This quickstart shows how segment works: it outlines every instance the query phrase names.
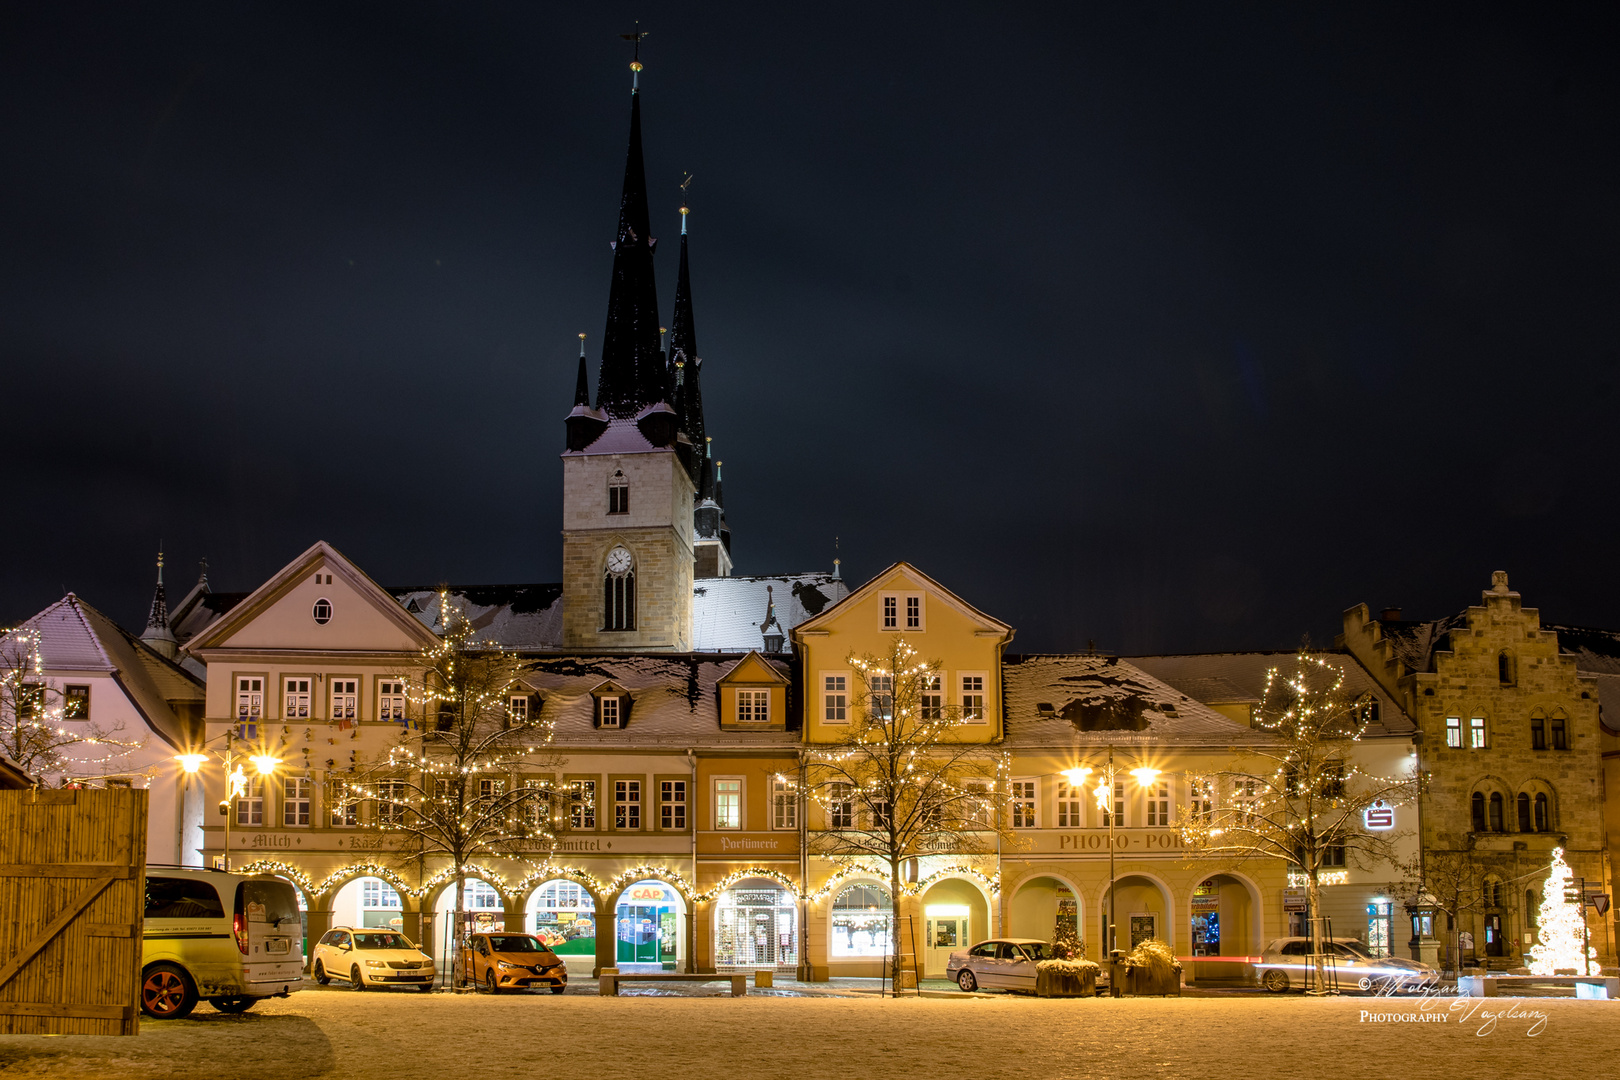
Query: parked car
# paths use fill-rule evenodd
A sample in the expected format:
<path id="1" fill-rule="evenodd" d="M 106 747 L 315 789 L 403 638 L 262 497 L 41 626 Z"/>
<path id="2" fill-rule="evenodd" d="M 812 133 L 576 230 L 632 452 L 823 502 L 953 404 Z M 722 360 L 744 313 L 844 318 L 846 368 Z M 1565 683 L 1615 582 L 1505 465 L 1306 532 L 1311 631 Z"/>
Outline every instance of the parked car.
<path id="1" fill-rule="evenodd" d="M 300 988 L 304 961 L 301 917 L 294 886 L 275 877 L 243 875 L 192 867 L 146 867 L 140 1005 L 145 1014 L 158 1019 L 185 1018 L 203 998 L 221 1012 L 242 1013 L 263 997 L 284 997 Z"/>
<path id="2" fill-rule="evenodd" d="M 946 977 L 956 982 L 963 991 L 972 992 L 979 988 L 1017 990 L 1034 993 L 1036 988 L 1036 963 L 1052 958 L 1051 945 L 1038 939 L 1004 938 L 981 942 L 968 949 L 951 953 L 947 962 Z"/>
<path id="3" fill-rule="evenodd" d="M 1353 987 L 1365 990 L 1392 989 L 1399 991 L 1417 991 L 1439 975 L 1433 967 L 1421 962 L 1398 957 L 1374 957 L 1359 940 L 1351 938 L 1333 938 L 1325 943 L 1341 988 Z M 1273 940 L 1263 949 L 1261 961 L 1256 967 L 1256 974 L 1261 986 L 1271 991 L 1282 992 L 1292 988 L 1304 989 L 1311 977 L 1310 939 L 1306 937 L 1286 937 Z"/>
<path id="4" fill-rule="evenodd" d="M 321 938 L 314 949 L 312 975 L 319 984 L 326 985 L 334 978 L 345 979 L 356 991 L 378 986 L 413 986 L 424 993 L 432 990 L 435 977 L 435 962 L 401 933 L 392 930 L 339 927 L 333 929 Z"/>
<path id="5" fill-rule="evenodd" d="M 466 979 L 494 994 L 506 989 L 547 988 L 554 994 L 562 994 L 567 988 L 567 970 L 563 961 L 535 936 L 527 934 L 498 932 L 478 932 L 470 935 L 464 951 L 463 970 Z"/>

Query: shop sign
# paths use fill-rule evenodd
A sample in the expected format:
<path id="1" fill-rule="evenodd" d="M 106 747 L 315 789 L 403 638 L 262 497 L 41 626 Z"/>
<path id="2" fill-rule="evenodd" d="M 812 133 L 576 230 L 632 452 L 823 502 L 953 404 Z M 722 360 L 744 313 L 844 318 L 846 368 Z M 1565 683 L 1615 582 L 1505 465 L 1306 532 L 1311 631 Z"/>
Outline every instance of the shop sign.
<path id="1" fill-rule="evenodd" d="M 666 901 L 670 898 L 663 886 L 644 884 L 632 887 L 625 893 L 625 898 L 632 901 Z"/>
<path id="2" fill-rule="evenodd" d="M 1385 831 L 1395 828 L 1395 808 L 1382 799 L 1378 799 L 1364 811 L 1364 819 L 1365 827 L 1371 831 Z"/>
<path id="3" fill-rule="evenodd" d="M 1283 889 L 1283 911 L 1288 912 L 1303 912 L 1307 910 L 1308 906 L 1307 890 L 1302 887 L 1288 887 Z"/>

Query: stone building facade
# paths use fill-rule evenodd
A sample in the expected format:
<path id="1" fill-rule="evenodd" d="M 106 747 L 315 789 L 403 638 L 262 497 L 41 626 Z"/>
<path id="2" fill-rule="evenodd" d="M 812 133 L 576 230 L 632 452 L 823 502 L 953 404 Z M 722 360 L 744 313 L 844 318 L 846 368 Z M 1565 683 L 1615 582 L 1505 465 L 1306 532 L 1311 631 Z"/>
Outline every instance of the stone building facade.
<path id="1" fill-rule="evenodd" d="M 1364 603 L 1345 612 L 1342 642 L 1399 702 L 1421 731 L 1421 766 L 1428 778 L 1420 813 L 1424 873 L 1431 892 L 1455 894 L 1450 946 L 1493 967 L 1517 967 L 1534 943 L 1541 888 L 1553 849 L 1562 847 L 1575 874 L 1597 885 L 1605 882 L 1603 795 L 1598 693 L 1594 679 L 1578 671 L 1574 657 L 1561 652 L 1557 633 L 1542 628 L 1538 610 L 1526 607 L 1499 570 L 1479 603 L 1452 617 L 1429 622 L 1404 621 L 1394 609 L 1375 619 Z M 1610 948 L 1595 917 L 1593 942 L 1602 952 Z"/>

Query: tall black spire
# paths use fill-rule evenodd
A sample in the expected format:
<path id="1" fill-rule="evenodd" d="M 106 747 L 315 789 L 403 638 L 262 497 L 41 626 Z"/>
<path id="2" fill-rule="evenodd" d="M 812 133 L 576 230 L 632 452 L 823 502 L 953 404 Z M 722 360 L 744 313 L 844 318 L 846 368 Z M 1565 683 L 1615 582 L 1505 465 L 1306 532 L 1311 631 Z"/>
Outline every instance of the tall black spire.
<path id="1" fill-rule="evenodd" d="M 140 638 L 163 656 L 172 659 L 177 655 L 176 640 L 170 627 L 163 576 L 163 554 L 160 548 L 157 561 L 157 580 L 146 627 Z"/>
<path id="2" fill-rule="evenodd" d="M 659 328 L 653 258 L 656 241 L 650 234 L 648 202 L 641 142 L 639 83 L 639 43 L 640 31 L 630 37 L 637 44 L 637 59 L 632 62 L 633 80 L 630 133 L 620 210 L 604 342 L 597 391 L 597 409 L 616 417 L 630 417 L 648 405 L 665 399 L 667 380 L 659 355 Z"/>
<path id="3" fill-rule="evenodd" d="M 701 363 L 697 351 L 688 257 L 688 219 L 690 211 L 683 198 L 682 208 L 679 270 L 675 296 L 671 336 L 670 361 L 674 364 L 683 364 L 678 400 L 674 402 L 681 430 L 687 434 L 693 446 L 702 449 L 706 444 L 700 380 Z M 684 194 L 691 181 L 689 176 L 681 186 Z M 694 474 L 701 468 L 701 462 L 694 458 Z"/>

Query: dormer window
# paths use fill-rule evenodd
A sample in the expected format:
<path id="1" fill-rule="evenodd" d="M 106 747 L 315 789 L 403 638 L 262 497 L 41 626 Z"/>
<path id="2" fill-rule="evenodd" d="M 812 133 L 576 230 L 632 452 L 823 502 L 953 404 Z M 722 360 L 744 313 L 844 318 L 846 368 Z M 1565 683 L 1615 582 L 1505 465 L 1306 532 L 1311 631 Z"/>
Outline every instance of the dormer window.
<path id="1" fill-rule="evenodd" d="M 619 697 L 602 697 L 600 703 L 601 727 L 616 729 L 621 726 L 621 703 Z"/>
<path id="2" fill-rule="evenodd" d="M 615 471 L 608 483 L 608 514 L 623 514 L 628 512 L 628 483 L 622 471 Z"/>

